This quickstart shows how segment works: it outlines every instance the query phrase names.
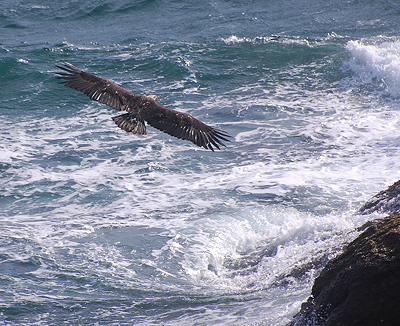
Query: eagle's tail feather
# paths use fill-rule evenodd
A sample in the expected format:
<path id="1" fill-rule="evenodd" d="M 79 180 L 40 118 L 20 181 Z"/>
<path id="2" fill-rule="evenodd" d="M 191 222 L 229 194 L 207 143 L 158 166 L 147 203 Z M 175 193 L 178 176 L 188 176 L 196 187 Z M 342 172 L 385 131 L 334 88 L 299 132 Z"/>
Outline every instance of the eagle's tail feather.
<path id="1" fill-rule="evenodd" d="M 140 120 L 136 117 L 130 113 L 126 113 L 124 114 L 112 117 L 113 121 L 117 124 L 117 126 L 124 130 L 128 132 L 131 132 L 135 134 L 145 135 L 146 133 L 146 127 L 144 123 L 144 121 Z"/>

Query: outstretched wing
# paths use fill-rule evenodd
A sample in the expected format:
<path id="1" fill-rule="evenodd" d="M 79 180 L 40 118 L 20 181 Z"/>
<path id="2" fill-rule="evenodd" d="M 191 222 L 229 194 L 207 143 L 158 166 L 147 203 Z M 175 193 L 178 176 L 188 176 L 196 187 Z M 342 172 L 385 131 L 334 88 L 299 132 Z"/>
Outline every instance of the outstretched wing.
<path id="1" fill-rule="evenodd" d="M 220 149 L 220 145 L 225 146 L 221 141 L 230 141 L 228 134 L 221 130 L 210 127 L 192 116 L 186 113 L 179 112 L 162 106 L 152 100 L 152 105 L 149 106 L 146 111 L 147 113 L 145 119 L 148 124 L 170 135 L 184 140 L 188 140 L 201 147 L 214 151 L 214 147 Z"/>
<path id="2" fill-rule="evenodd" d="M 82 92 L 93 100 L 94 100 L 107 105 L 117 110 L 126 110 L 127 98 L 130 97 L 140 96 L 132 93 L 114 83 L 109 80 L 102 78 L 96 76 L 83 71 L 69 63 L 61 63 L 55 66 L 66 72 L 57 72 L 57 78 L 64 80 L 59 83 Z"/>

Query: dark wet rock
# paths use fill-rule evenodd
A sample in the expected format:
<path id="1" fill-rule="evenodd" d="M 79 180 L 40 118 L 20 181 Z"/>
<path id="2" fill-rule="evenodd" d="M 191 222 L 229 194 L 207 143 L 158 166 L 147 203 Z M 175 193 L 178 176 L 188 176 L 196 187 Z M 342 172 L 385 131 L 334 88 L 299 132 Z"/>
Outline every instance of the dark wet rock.
<path id="1" fill-rule="evenodd" d="M 397 181 L 387 189 L 380 192 L 367 201 L 360 209 L 359 212 L 361 214 L 369 214 L 374 212 L 383 213 L 387 213 L 391 214 L 400 212 L 400 181 Z"/>
<path id="2" fill-rule="evenodd" d="M 293 326 L 317 325 L 326 326 L 375 326 L 380 325 L 391 326 L 400 325 L 400 215 L 393 215 L 378 221 L 369 227 L 345 248 L 342 254 L 330 260 L 314 283 L 311 297 L 303 304 L 300 312 L 294 317 L 294 321 L 288 325 Z"/>

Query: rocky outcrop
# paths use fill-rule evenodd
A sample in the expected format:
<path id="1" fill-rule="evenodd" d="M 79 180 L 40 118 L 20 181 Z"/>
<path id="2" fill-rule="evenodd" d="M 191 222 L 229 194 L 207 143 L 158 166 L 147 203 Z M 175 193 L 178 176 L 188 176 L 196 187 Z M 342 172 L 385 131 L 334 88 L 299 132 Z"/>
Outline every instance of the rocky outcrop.
<path id="1" fill-rule="evenodd" d="M 399 212 L 400 212 L 400 181 L 397 181 L 387 189 L 380 192 L 367 201 L 360 209 L 359 212 L 361 214 L 369 214 L 374 212 L 383 213 L 393 214 Z"/>
<path id="2" fill-rule="evenodd" d="M 343 253 L 328 262 L 319 277 L 315 280 L 311 297 L 302 306 L 301 310 L 294 318 L 290 326 L 316 325 L 331 326 L 375 326 L 380 325 L 391 326 L 400 325 L 400 215 L 393 215 L 377 221 L 377 222 L 370 226 L 344 249 Z"/>

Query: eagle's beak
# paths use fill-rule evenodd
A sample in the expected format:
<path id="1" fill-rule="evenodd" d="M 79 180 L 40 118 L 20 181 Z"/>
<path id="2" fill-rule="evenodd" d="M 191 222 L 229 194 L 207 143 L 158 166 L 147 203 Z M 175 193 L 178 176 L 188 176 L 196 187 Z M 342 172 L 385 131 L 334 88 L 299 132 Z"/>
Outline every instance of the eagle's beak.
<path id="1" fill-rule="evenodd" d="M 158 96 L 153 94 L 151 95 L 147 95 L 147 97 L 149 97 L 153 99 L 154 100 L 155 100 L 159 97 Z"/>

